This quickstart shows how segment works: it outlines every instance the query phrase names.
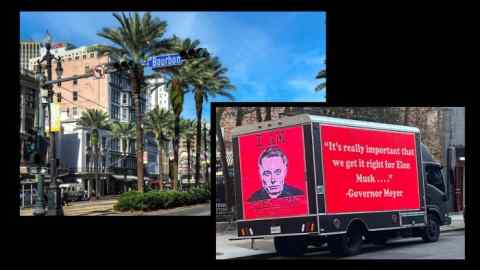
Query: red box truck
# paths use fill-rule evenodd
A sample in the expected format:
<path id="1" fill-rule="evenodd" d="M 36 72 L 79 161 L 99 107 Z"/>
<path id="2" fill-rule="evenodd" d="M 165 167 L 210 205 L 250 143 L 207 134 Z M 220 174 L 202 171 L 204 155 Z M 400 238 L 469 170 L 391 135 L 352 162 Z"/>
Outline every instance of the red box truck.
<path id="1" fill-rule="evenodd" d="M 419 128 L 309 115 L 304 114 L 235 128 L 233 132 L 234 169 L 235 175 L 235 206 L 238 234 L 240 239 L 273 237 L 276 251 L 282 256 L 294 256 L 304 254 L 308 245 L 322 245 L 326 242 L 333 253 L 341 255 L 352 255 L 360 252 L 362 242 L 384 243 L 390 238 L 400 236 L 418 236 L 427 241 L 436 241 L 439 236 L 439 226 L 451 223 L 447 213 L 447 194 L 446 184 L 441 174 L 441 166 L 435 162 L 421 142 Z"/>

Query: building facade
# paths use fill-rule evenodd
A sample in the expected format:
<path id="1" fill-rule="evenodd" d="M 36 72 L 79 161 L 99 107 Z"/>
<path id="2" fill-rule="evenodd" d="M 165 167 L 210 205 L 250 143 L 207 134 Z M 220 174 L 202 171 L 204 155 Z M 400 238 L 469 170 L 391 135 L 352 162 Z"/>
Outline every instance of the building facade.
<path id="1" fill-rule="evenodd" d="M 30 68 L 30 59 L 35 58 L 40 56 L 40 52 L 41 46 L 40 42 L 30 41 L 20 41 L 20 69 L 23 70 L 29 70 Z"/>
<path id="2" fill-rule="evenodd" d="M 66 168 L 73 173 L 70 180 L 82 183 L 87 188 L 92 177 L 93 153 L 90 143 L 90 132 L 78 126 L 77 121 L 86 109 L 94 109 L 106 112 L 110 120 L 124 123 L 135 122 L 134 106 L 132 96 L 132 91 L 128 77 L 120 72 L 106 74 L 100 78 L 90 77 L 61 83 L 53 88 L 55 94 L 54 98 L 59 104 L 61 112 L 62 130 L 60 135 L 62 139 L 60 157 Z M 101 152 L 100 165 L 101 171 L 105 174 L 102 178 L 102 193 L 119 192 L 115 180 L 121 181 L 136 182 L 136 163 L 135 138 L 126 139 L 114 138 L 110 132 L 101 130 Z M 107 56 L 100 55 L 96 45 L 76 48 L 70 44 L 56 49 L 53 53 L 63 58 L 63 78 L 85 74 L 89 70 L 113 61 Z M 152 145 L 150 138 L 146 134 L 145 139 L 145 151 L 151 156 L 156 154 L 156 145 Z M 148 181 L 148 173 L 155 173 L 151 168 L 158 166 L 155 159 L 148 159 L 146 166 L 146 177 Z M 141 104 L 141 113 L 145 113 L 147 101 L 147 95 L 140 96 Z M 30 59 L 31 69 L 34 69 L 39 58 Z M 56 75 L 53 71 L 52 78 L 56 80 Z M 52 68 L 56 69 L 55 61 Z"/>
<path id="3" fill-rule="evenodd" d="M 37 103 L 39 88 L 39 84 L 35 79 L 33 75 L 26 70 L 22 70 L 20 77 L 20 140 L 21 144 L 20 159 L 20 166 L 24 166 L 28 163 L 27 150 L 27 143 L 33 143 L 33 136 L 35 133 L 35 116 L 37 108 Z"/>

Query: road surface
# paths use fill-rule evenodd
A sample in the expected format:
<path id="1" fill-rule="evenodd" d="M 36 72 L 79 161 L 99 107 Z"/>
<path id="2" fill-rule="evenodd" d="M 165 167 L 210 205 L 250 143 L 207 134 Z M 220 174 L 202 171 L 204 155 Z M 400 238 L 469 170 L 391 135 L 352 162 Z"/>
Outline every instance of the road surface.
<path id="1" fill-rule="evenodd" d="M 364 244 L 361 254 L 354 256 L 340 258 L 330 254 L 326 247 L 313 249 L 302 257 L 296 257 L 288 258 L 275 255 L 267 256 L 268 255 L 259 256 L 259 258 L 276 260 L 281 259 L 335 259 L 352 260 L 374 259 L 378 260 L 387 259 L 397 259 L 401 260 L 408 259 L 419 259 L 423 260 L 434 259 L 454 259 L 465 260 L 465 234 L 463 229 L 459 231 L 453 231 L 442 233 L 439 240 L 433 243 L 424 243 L 421 238 L 407 238 L 389 241 L 386 246 L 381 246 L 370 244 Z"/>

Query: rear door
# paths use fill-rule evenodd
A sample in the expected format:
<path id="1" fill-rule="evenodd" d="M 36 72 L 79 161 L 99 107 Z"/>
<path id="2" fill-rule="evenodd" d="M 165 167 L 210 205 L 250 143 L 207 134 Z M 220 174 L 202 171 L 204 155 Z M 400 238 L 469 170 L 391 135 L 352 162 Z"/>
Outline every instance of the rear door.
<path id="1" fill-rule="evenodd" d="M 298 233 L 316 230 L 315 213 L 309 201 L 310 186 L 314 188 L 313 179 L 309 186 L 306 159 L 305 139 L 304 125 L 295 125 L 288 127 L 262 131 L 240 135 L 233 139 L 234 147 L 237 218 L 239 219 L 239 236 L 245 236 L 246 231 L 248 236 L 257 235 L 287 234 Z M 309 140 L 311 142 L 311 133 L 307 133 Z M 311 146 L 307 150 L 311 152 Z"/>

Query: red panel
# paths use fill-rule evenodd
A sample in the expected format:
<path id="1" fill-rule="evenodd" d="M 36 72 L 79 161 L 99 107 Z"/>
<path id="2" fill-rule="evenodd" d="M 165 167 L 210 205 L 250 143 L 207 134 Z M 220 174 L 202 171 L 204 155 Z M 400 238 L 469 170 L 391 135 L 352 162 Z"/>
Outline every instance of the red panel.
<path id="1" fill-rule="evenodd" d="M 417 170 L 416 145 L 414 134 L 345 127 L 322 125 L 321 130 L 325 192 L 326 196 L 326 213 L 360 212 L 416 209 L 420 209 L 419 186 L 419 178 Z"/>
<path id="2" fill-rule="evenodd" d="M 244 213 L 244 219 L 252 219 L 299 216 L 308 214 L 308 208 L 307 185 L 305 175 L 305 168 L 303 134 L 302 126 L 291 127 L 239 136 L 240 165 L 242 198 Z"/>

